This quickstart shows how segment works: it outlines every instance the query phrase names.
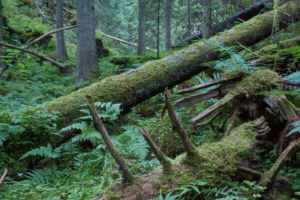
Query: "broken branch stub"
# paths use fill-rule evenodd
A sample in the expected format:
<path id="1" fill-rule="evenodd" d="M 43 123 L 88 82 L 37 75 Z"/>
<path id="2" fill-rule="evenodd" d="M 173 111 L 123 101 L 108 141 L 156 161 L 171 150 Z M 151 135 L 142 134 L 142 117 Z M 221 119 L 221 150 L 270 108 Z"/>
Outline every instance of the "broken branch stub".
<path id="1" fill-rule="evenodd" d="M 130 185 L 131 184 L 135 182 L 134 176 L 132 174 L 129 169 L 129 168 L 125 162 L 122 158 L 118 150 L 114 145 L 111 140 L 107 131 L 104 126 L 96 109 L 92 98 L 90 95 L 86 95 L 86 101 L 94 121 L 95 127 L 101 134 L 111 154 L 119 166 L 124 179 L 123 182 Z"/>
<path id="2" fill-rule="evenodd" d="M 194 157 L 198 157 L 197 149 L 196 148 L 192 143 L 189 138 L 186 132 L 183 128 L 180 118 L 177 116 L 175 111 L 172 105 L 170 100 L 170 96 L 168 91 L 168 87 L 166 87 L 165 92 L 164 91 L 166 102 L 166 106 L 168 110 L 168 113 L 170 117 L 172 124 L 175 128 L 175 130 L 178 134 L 182 141 L 186 151 L 187 151 L 188 156 Z"/>
<path id="3" fill-rule="evenodd" d="M 172 165 L 169 159 L 156 145 L 153 141 L 148 132 L 146 128 L 144 128 L 144 132 L 140 127 L 138 128 L 141 133 L 154 153 L 156 157 L 160 162 L 163 167 L 164 173 L 170 173 L 172 170 Z"/>

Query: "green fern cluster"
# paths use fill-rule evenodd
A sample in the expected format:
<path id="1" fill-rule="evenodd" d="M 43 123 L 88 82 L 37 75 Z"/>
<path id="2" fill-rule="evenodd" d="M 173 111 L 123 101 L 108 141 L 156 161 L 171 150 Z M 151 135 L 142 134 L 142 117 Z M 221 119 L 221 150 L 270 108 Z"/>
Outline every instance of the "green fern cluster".
<path id="1" fill-rule="evenodd" d="M 293 66 L 300 58 L 300 46 L 294 45 L 293 46 L 285 49 L 281 49 L 280 52 L 284 54 L 291 55 L 294 59 L 293 63 L 290 65 Z"/>

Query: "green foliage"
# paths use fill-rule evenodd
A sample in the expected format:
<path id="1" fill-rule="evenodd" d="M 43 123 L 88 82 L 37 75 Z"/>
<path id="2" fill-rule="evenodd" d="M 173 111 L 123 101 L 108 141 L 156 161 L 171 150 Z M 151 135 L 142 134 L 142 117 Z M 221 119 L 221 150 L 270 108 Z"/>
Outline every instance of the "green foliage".
<path id="1" fill-rule="evenodd" d="M 132 156 L 137 158 L 140 160 L 144 160 L 146 155 L 147 155 L 149 146 L 142 135 L 140 133 L 138 129 L 131 126 L 122 126 L 122 128 L 126 131 L 121 134 L 122 135 L 116 136 L 111 136 L 111 138 L 113 142 L 120 152 L 124 153 L 127 152 L 126 154 L 132 155 Z"/>
<path id="2" fill-rule="evenodd" d="M 95 102 L 94 104 L 97 110 L 99 115 L 102 119 L 105 122 L 109 122 L 111 123 L 118 119 L 119 115 L 121 111 L 120 106 L 122 104 L 113 104 L 110 102 L 105 103 L 99 102 Z M 92 115 L 91 117 L 89 109 L 81 109 L 80 111 L 86 114 L 90 115 L 88 116 L 86 116 L 78 118 L 78 120 L 81 120 L 88 119 L 92 120 Z M 86 107 L 86 103 L 85 105 L 82 105 L 82 107 Z"/>
<path id="3" fill-rule="evenodd" d="M 287 137 L 292 134 L 296 132 L 300 132 L 300 121 L 297 121 L 289 125 L 291 125 L 295 127 L 285 136 Z"/>
<path id="4" fill-rule="evenodd" d="M 47 167 L 40 169 L 32 170 L 32 172 L 28 172 L 27 174 L 29 175 L 25 175 L 26 179 L 27 177 L 30 183 L 35 185 L 42 184 L 47 184 L 56 180 L 60 178 L 61 178 L 60 175 L 61 174 L 58 170 L 58 168 L 55 163 L 52 167 L 53 168 Z"/>
<path id="5" fill-rule="evenodd" d="M 34 156 L 36 155 L 43 156 L 51 158 L 55 158 L 60 157 L 60 150 L 62 149 L 58 148 L 57 148 L 53 150 L 51 144 L 50 146 L 49 142 L 47 147 L 41 146 L 38 148 L 32 150 L 24 154 L 20 159 L 20 160 L 24 158 L 25 158 L 30 155 L 34 155 Z"/>
<path id="6" fill-rule="evenodd" d="M 251 73 L 253 73 L 252 67 L 248 66 L 245 59 L 243 56 L 236 53 L 242 48 L 239 46 L 237 46 L 227 47 L 220 43 L 215 42 L 210 40 L 203 40 L 214 45 L 218 46 L 220 51 L 223 52 L 219 55 L 223 58 L 219 60 L 212 62 L 215 64 L 215 68 L 218 69 L 220 69 L 226 71 L 233 71 L 242 68 L 247 71 Z"/>
<path id="7" fill-rule="evenodd" d="M 293 63 L 290 65 L 293 66 L 300 58 L 300 46 L 294 45 L 293 46 L 285 49 L 280 49 L 279 51 L 284 54 L 291 55 L 294 59 Z"/>

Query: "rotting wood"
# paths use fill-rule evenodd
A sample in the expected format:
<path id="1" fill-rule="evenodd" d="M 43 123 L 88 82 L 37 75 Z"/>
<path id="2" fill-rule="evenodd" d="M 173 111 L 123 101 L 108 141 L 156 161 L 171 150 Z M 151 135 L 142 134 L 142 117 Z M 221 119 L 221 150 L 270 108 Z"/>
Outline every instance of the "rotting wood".
<path id="1" fill-rule="evenodd" d="M 206 83 L 201 84 L 185 89 L 179 90 L 175 93 L 179 94 L 182 94 L 189 93 L 202 89 L 219 84 L 224 83 L 226 83 L 234 81 L 238 81 L 242 79 L 242 76 L 235 76 L 237 77 L 227 78 L 222 78 L 206 82 Z"/>

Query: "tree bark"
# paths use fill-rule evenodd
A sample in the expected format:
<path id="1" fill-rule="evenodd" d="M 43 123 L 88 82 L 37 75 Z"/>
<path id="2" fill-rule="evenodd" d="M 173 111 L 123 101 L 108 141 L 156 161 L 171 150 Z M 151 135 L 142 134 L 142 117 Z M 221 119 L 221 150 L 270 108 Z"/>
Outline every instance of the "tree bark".
<path id="1" fill-rule="evenodd" d="M 209 38 L 211 34 L 211 0 L 203 0 L 203 32 L 202 30 L 203 34 L 203 38 Z"/>
<path id="2" fill-rule="evenodd" d="M 160 0 L 157 0 L 158 5 L 157 6 L 157 59 L 159 59 L 159 48 L 160 40 L 159 35 L 160 29 L 159 25 L 160 27 L 160 15 L 159 17 L 160 9 Z"/>
<path id="3" fill-rule="evenodd" d="M 165 40 L 166 42 L 165 51 L 168 52 L 171 46 L 171 1 L 173 0 L 166 0 L 165 5 Z"/>
<path id="4" fill-rule="evenodd" d="M 98 75 L 92 71 L 98 70 L 98 65 L 96 49 L 95 30 L 94 2 L 94 0 L 77 0 L 77 22 L 78 26 L 77 33 L 77 50 L 76 55 L 77 59 L 76 66 L 76 83 L 79 83 L 85 80 L 85 77 L 93 79 Z"/>
<path id="5" fill-rule="evenodd" d="M 146 52 L 146 12 L 146 0 L 139 0 L 139 29 L 138 44 L 137 55 L 142 55 L 143 52 Z"/>
<path id="6" fill-rule="evenodd" d="M 259 2 L 242 11 L 241 11 L 222 21 L 212 26 L 211 31 L 212 29 L 211 36 L 217 35 L 216 34 L 234 26 L 235 26 L 235 22 L 239 19 L 246 21 L 257 15 L 263 11 L 269 9 L 263 4 L 270 1 L 268 0 L 263 0 Z M 192 40 L 198 40 L 203 38 L 203 33 L 199 33 L 201 34 L 195 35 L 193 36 L 177 43 L 170 47 L 173 48 L 179 47 L 183 45 L 183 43 L 191 43 Z"/>
<path id="7" fill-rule="evenodd" d="M 57 59 L 60 60 L 64 60 L 68 59 L 68 55 L 66 49 L 64 36 L 64 32 L 62 31 L 61 31 L 57 33 Z M 57 0 L 56 14 L 57 16 L 57 29 L 63 28 L 63 0 Z"/>
<path id="8" fill-rule="evenodd" d="M 2 0 L 0 0 L 0 42 L 3 42 L 3 9 Z M 0 62 L 0 69 L 2 69 L 6 66 L 5 65 L 4 61 L 1 61 Z M 5 55 L 3 53 L 3 51 L 0 47 L 0 56 L 1 56 Z M 4 59 L 2 58 L 0 58 L 0 60 Z"/>

